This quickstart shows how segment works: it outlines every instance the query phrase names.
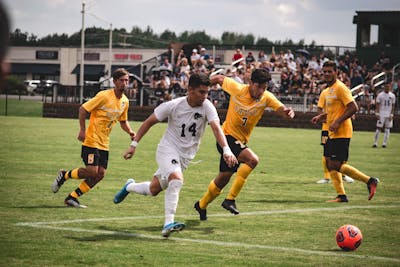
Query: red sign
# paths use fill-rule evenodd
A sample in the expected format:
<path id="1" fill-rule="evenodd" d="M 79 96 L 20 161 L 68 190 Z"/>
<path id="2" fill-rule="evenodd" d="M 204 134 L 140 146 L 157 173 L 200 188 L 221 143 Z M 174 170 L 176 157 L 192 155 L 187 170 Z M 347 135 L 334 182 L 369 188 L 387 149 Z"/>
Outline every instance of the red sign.
<path id="1" fill-rule="evenodd" d="M 129 60 L 127 59 L 134 60 L 142 60 L 142 54 L 114 54 L 114 59 L 119 60 Z"/>

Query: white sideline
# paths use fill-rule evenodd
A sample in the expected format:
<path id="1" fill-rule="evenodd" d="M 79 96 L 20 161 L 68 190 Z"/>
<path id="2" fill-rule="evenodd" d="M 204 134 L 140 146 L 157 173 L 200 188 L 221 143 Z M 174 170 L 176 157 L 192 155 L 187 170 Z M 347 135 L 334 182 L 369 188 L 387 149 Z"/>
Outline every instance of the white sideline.
<path id="1" fill-rule="evenodd" d="M 104 218 L 79 219 L 73 220 L 52 221 L 44 222 L 22 222 L 16 223 L 17 226 L 38 228 L 76 232 L 84 232 L 96 234 L 113 235 L 133 237 L 148 239 L 166 239 L 160 236 L 113 231 L 103 230 L 96 230 L 73 227 L 51 226 L 55 224 L 60 224 L 86 222 L 126 220 L 136 220 L 154 218 L 156 219 L 163 218 L 163 216 L 138 216 L 136 217 L 126 217 Z M 210 240 L 170 237 L 167 239 L 178 241 L 223 246 L 249 248 L 275 250 L 289 252 L 295 252 L 305 254 L 312 254 L 324 256 L 347 257 L 400 263 L 400 259 L 368 255 L 360 255 L 352 253 L 334 252 L 313 250 L 309 250 L 298 248 L 284 247 L 263 245 L 242 243 L 240 242 L 227 242 Z M 266 215 L 290 213 L 302 213 L 328 211 L 339 210 L 357 209 L 394 208 L 399 208 L 400 206 L 396 205 L 389 205 L 385 206 L 349 206 L 325 208 L 297 209 L 289 210 L 258 211 L 250 212 L 242 212 L 237 216 L 251 216 Z M 226 213 L 209 215 L 209 217 L 223 217 L 234 216 Z M 198 215 L 182 215 L 182 217 L 198 217 Z"/>

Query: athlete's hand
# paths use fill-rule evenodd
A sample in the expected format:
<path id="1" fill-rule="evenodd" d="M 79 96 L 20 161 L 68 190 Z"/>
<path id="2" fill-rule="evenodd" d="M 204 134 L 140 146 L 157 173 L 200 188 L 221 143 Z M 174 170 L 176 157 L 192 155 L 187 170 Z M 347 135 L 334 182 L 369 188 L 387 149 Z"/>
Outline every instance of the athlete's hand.
<path id="1" fill-rule="evenodd" d="M 80 130 L 78 133 L 77 139 L 82 142 L 84 142 L 85 138 L 85 130 Z"/>
<path id="2" fill-rule="evenodd" d="M 123 156 L 125 160 L 131 159 L 132 157 L 135 153 L 136 147 L 130 146 L 125 152 Z"/>
<path id="3" fill-rule="evenodd" d="M 136 135 L 136 133 L 132 131 L 132 132 L 129 133 L 131 140 L 133 141 Z"/>
<path id="4" fill-rule="evenodd" d="M 329 127 L 329 131 L 334 132 L 335 132 L 339 129 L 340 125 L 337 121 L 334 121 Z"/>
<path id="5" fill-rule="evenodd" d="M 287 108 L 286 106 L 283 111 L 286 115 L 288 118 L 293 119 L 295 117 L 295 113 L 292 107 Z"/>
<path id="6" fill-rule="evenodd" d="M 226 162 L 229 167 L 234 167 L 237 163 L 238 165 L 238 161 L 237 159 L 231 151 L 226 151 L 228 152 L 223 153 L 223 157 L 225 162 Z"/>

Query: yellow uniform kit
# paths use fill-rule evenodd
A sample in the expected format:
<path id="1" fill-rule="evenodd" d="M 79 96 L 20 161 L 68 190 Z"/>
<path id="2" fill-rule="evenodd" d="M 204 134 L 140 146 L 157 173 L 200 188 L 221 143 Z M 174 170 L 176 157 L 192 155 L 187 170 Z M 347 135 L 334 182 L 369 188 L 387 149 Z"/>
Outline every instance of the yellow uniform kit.
<path id="1" fill-rule="evenodd" d="M 266 90 L 259 100 L 252 98 L 249 92 L 249 85 L 237 83 L 232 78 L 225 78 L 222 87 L 223 90 L 230 94 L 230 100 L 228 112 L 222 127 L 225 135 L 230 135 L 239 141 L 245 144 L 248 142 L 252 131 L 264 113 L 264 110 L 268 107 L 272 108 L 274 111 L 284 105 L 270 92 Z"/>
<path id="2" fill-rule="evenodd" d="M 85 110 L 91 113 L 89 126 L 86 132 L 86 136 L 83 145 L 88 147 L 97 148 L 101 150 L 109 151 L 109 136 L 113 126 L 118 121 L 127 121 L 129 102 L 128 98 L 124 95 L 119 99 L 116 97 L 113 88 L 108 90 L 100 91 L 95 97 L 82 105 Z"/>

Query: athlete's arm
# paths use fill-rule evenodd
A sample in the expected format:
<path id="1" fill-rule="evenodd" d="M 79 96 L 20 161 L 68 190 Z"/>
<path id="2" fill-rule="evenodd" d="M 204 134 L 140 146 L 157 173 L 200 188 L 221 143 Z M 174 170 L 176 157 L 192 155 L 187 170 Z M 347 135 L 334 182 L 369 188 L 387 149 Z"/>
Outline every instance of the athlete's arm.
<path id="1" fill-rule="evenodd" d="M 294 109 L 293 111 L 292 107 L 287 107 L 283 105 L 284 106 L 280 106 L 275 112 L 282 117 L 285 118 L 291 119 L 294 118 L 295 114 Z"/>
<path id="2" fill-rule="evenodd" d="M 336 132 L 340 126 L 341 123 L 347 119 L 351 117 L 358 111 L 358 107 L 356 103 L 354 101 L 349 103 L 346 106 L 346 108 L 342 116 L 341 116 L 334 121 L 333 122 L 329 127 L 329 131 Z"/>
<path id="3" fill-rule="evenodd" d="M 209 122 L 211 128 L 216 139 L 218 143 L 223 149 L 223 156 L 225 161 L 229 167 L 232 167 L 238 163 L 237 159 L 231 151 L 229 147 L 225 136 L 220 126 L 220 122 L 219 120 L 216 120 Z"/>
<path id="4" fill-rule="evenodd" d="M 80 106 L 79 111 L 79 123 L 80 129 L 78 133 L 77 139 L 82 142 L 84 142 L 85 138 L 86 124 L 86 118 L 88 113 L 84 107 Z"/>
<path id="5" fill-rule="evenodd" d="M 319 114 L 315 116 L 311 119 L 311 123 L 315 124 L 321 122 L 326 122 L 326 120 L 327 114 L 323 112 L 323 109 L 319 107 L 318 108 L 318 112 Z"/>
<path id="6" fill-rule="evenodd" d="M 134 140 L 136 134 L 132 129 L 128 121 L 120 121 L 120 125 L 122 129 L 130 135 L 132 141 L 133 140 Z"/>
<path id="7" fill-rule="evenodd" d="M 124 154 L 124 158 L 126 159 L 130 159 L 134 154 L 136 149 L 136 147 L 141 139 L 148 131 L 153 125 L 159 122 L 159 121 L 153 112 L 145 121 L 144 121 L 138 130 L 136 134 L 134 139 L 129 147 Z"/>
<path id="8" fill-rule="evenodd" d="M 225 76 L 223 75 L 215 75 L 211 77 L 210 80 L 212 85 L 217 84 L 219 84 L 221 87 L 225 78 Z"/>

